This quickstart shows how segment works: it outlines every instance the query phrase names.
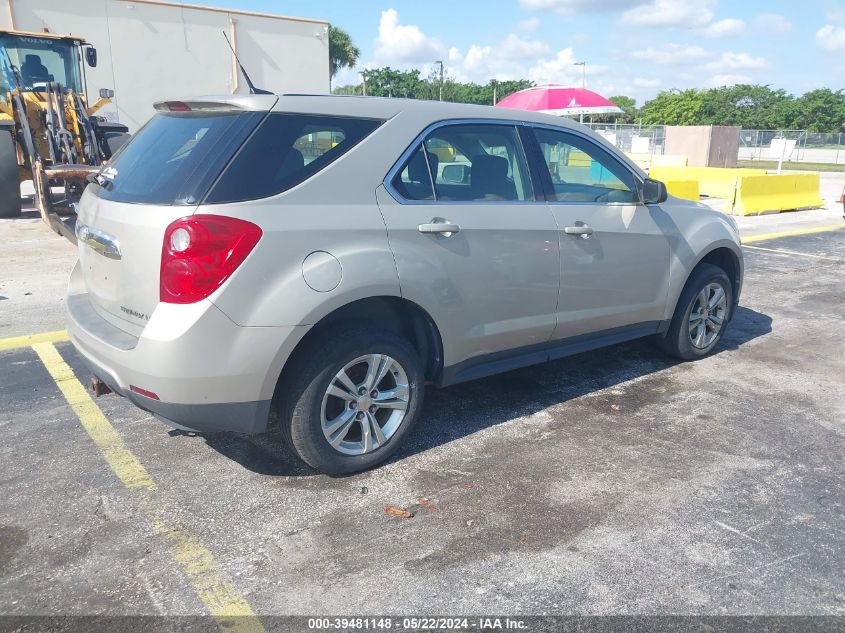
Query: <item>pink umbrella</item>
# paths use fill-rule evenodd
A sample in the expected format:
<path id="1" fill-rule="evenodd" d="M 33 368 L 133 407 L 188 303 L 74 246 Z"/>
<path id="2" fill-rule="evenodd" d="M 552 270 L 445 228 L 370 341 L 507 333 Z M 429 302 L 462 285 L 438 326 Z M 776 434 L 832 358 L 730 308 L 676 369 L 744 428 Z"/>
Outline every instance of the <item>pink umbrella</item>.
<path id="1" fill-rule="evenodd" d="M 499 101 L 496 107 L 501 107 L 533 111 L 561 116 L 602 114 L 623 112 L 618 106 L 600 95 L 587 89 L 567 87 L 556 85 L 546 85 L 525 89 L 512 94 Z"/>

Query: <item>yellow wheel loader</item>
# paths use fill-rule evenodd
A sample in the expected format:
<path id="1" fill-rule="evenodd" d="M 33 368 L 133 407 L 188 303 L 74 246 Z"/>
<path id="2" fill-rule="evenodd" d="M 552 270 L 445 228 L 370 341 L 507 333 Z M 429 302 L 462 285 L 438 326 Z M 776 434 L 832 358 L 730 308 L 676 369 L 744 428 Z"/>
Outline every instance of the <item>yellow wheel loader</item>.
<path id="1" fill-rule="evenodd" d="M 44 222 L 74 242 L 75 205 L 89 181 L 129 137 L 127 127 L 96 116 L 96 112 L 111 101 L 113 91 L 101 89 L 99 100 L 89 107 L 85 87 L 85 61 L 93 68 L 97 62 L 97 50 L 82 38 L 44 33 L 0 30 L 0 166 L 0 217 L 13 217 L 21 214 L 20 182 L 33 180 L 36 205 Z"/>

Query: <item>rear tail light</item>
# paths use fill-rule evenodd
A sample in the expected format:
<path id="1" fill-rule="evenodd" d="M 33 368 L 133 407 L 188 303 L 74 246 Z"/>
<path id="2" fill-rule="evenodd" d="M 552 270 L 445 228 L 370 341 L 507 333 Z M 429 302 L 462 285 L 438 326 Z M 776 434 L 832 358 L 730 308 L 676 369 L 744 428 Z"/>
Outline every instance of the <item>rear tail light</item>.
<path id="1" fill-rule="evenodd" d="M 249 254 L 262 236 L 262 230 L 257 226 L 247 221 L 224 216 L 206 215 L 194 215 L 174 221 L 166 228 L 162 251 L 160 275 L 160 298 L 162 302 L 183 304 L 196 302 L 209 296 L 233 273 Z"/>

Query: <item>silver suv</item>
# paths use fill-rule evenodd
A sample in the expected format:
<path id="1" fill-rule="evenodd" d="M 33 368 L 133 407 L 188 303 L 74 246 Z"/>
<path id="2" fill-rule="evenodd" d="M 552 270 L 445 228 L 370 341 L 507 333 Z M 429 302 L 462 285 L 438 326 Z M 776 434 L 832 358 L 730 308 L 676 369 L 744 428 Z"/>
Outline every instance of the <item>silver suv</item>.
<path id="1" fill-rule="evenodd" d="M 698 203 L 667 197 L 666 189 L 598 135 L 566 119 L 505 109 L 434 102 L 353 97 L 256 95 L 201 98 L 155 104 L 158 112 L 102 170 L 81 200 L 77 224 L 79 259 L 71 275 L 67 305 L 71 340 L 99 379 L 116 392 L 174 426 L 203 431 L 263 432 L 276 419 L 292 449 L 313 468 L 332 474 L 355 472 L 382 462 L 397 450 L 420 416 L 424 385 L 449 385 L 649 335 L 669 354 L 690 361 L 712 352 L 737 307 L 744 265 L 737 230 L 731 219 Z"/>

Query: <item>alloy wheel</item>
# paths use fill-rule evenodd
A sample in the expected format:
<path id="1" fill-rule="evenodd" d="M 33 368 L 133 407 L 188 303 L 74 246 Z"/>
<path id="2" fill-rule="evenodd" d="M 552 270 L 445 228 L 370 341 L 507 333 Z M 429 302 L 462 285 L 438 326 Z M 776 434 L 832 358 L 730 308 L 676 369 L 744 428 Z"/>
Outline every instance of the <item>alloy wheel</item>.
<path id="1" fill-rule="evenodd" d="M 720 283 L 710 283 L 701 290 L 694 300 L 689 319 L 689 336 L 691 344 L 698 349 L 707 349 L 714 343 L 723 328 L 727 312 L 727 294 Z"/>
<path id="2" fill-rule="evenodd" d="M 333 377 L 322 399 L 321 414 L 321 426 L 325 438 L 334 449 L 347 455 L 361 455 L 372 452 L 385 444 L 396 432 L 402 423 L 408 410 L 410 393 L 407 374 L 401 365 L 391 356 L 379 354 L 368 354 L 357 358 L 348 363 Z"/>

